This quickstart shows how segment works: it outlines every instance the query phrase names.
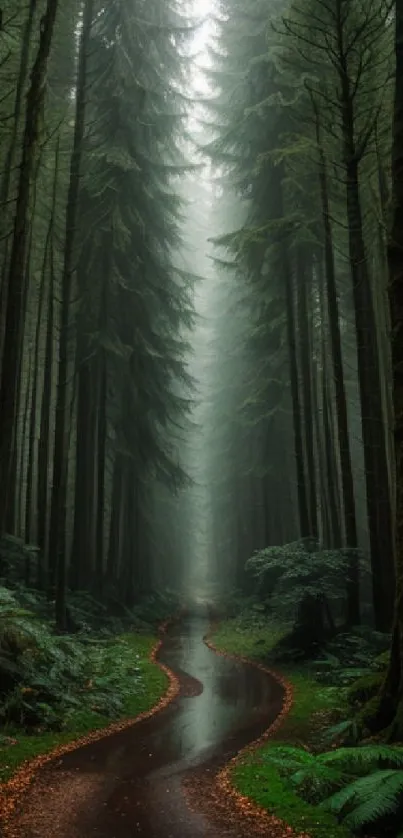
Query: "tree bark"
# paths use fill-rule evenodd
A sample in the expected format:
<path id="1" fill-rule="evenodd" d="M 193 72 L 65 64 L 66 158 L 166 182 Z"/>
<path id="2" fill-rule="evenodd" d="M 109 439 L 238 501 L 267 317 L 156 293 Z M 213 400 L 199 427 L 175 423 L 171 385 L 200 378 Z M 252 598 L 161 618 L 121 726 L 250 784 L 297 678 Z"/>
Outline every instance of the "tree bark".
<path id="1" fill-rule="evenodd" d="M 25 125 L 15 215 L 15 220 L 8 276 L 7 305 L 0 389 L 0 532 L 4 531 L 10 490 L 10 475 L 14 444 L 19 382 L 18 373 L 21 353 L 24 318 L 23 300 L 24 296 L 27 243 L 28 243 L 31 187 L 39 143 L 39 133 L 41 116 L 43 107 L 47 65 L 51 47 L 58 4 L 58 0 L 47 0 L 46 9 L 41 20 L 39 44 L 31 76 L 31 80 L 28 92 Z"/>
<path id="2" fill-rule="evenodd" d="M 307 482 L 309 505 L 310 535 L 317 540 L 318 534 L 316 471 L 314 437 L 314 422 L 312 404 L 312 345 L 308 312 L 308 287 L 309 283 L 308 276 L 308 264 L 307 255 L 302 249 L 298 247 L 296 264 L 297 300 L 299 346 L 299 357 L 301 374 L 302 390 L 303 420 L 307 474 Z"/>
<path id="3" fill-rule="evenodd" d="M 23 36 L 19 69 L 14 102 L 14 112 L 12 122 L 10 139 L 6 155 L 0 187 L 0 203 L 6 220 L 7 216 L 5 210 L 9 196 L 10 181 L 14 167 L 17 144 L 18 134 L 23 106 L 23 95 L 27 77 L 30 48 L 35 14 L 39 0 L 30 0 Z M 7 300 L 7 283 L 2 281 L 6 275 L 7 253 L 7 248 L 5 248 L 0 294 L 1 298 L 2 327 L 4 326 L 3 312 L 6 312 Z M 4 333 L 2 328 L 2 338 Z"/>
<path id="4" fill-rule="evenodd" d="M 25 520 L 25 537 L 28 542 L 33 543 L 37 540 L 37 517 L 35 511 L 37 507 L 34 488 L 35 484 L 35 467 L 37 440 L 37 422 L 38 402 L 40 390 L 39 385 L 39 367 L 41 336 L 46 295 L 47 271 L 50 251 L 52 246 L 56 216 L 56 208 L 59 168 L 60 141 L 58 136 L 55 153 L 55 163 L 50 216 L 45 242 L 40 284 L 34 344 L 34 384 L 30 417 L 26 499 Z M 45 352 L 45 364 L 48 359 Z"/>
<path id="5" fill-rule="evenodd" d="M 314 103 L 316 122 L 316 138 L 319 157 L 319 180 L 322 208 L 327 299 L 328 303 L 327 312 L 330 334 L 337 421 L 344 517 L 345 534 L 347 546 L 355 551 L 358 546 L 354 483 L 348 423 L 348 415 L 340 330 L 339 310 L 334 259 L 333 237 L 330 216 L 326 159 L 321 142 L 319 113 Z M 360 622 L 359 577 L 358 557 L 351 559 L 347 596 L 347 620 L 350 625 L 356 625 Z"/>
<path id="6" fill-rule="evenodd" d="M 375 626 L 380 631 L 390 630 L 393 616 L 394 576 L 393 547 L 393 536 L 388 465 L 380 372 L 378 343 L 370 277 L 364 239 L 358 168 L 360 154 L 356 146 L 354 100 L 346 55 L 343 13 L 338 2 L 336 19 L 338 28 L 340 95 L 344 163 L 346 176 L 346 198 L 350 269 L 352 282 L 357 343 L 358 370 L 366 484 L 367 508 L 373 582 L 372 586 Z"/>
<path id="7" fill-rule="evenodd" d="M 311 536 L 306 481 L 304 465 L 301 404 L 300 399 L 298 375 L 294 294 L 290 263 L 289 262 L 287 237 L 283 234 L 280 244 L 280 253 L 279 268 L 282 272 L 284 279 L 286 311 L 286 323 L 291 395 L 293 418 L 294 448 L 296 463 L 298 503 L 300 527 L 300 533 L 302 538 Z M 279 169 L 273 177 L 273 187 L 277 193 L 278 218 L 284 218 L 283 185 L 282 181 L 283 173 Z"/>
<path id="8" fill-rule="evenodd" d="M 395 460 L 396 470 L 396 515 L 395 538 L 396 573 L 396 590 L 393 633 L 389 666 L 381 694 L 378 711 L 374 723 L 377 729 L 390 725 L 390 738 L 400 742 L 403 737 L 403 0 L 396 0 L 395 26 L 396 81 L 394 109 L 392 159 L 393 207 L 392 227 L 388 244 L 389 294 L 392 331 L 392 350 Z"/>
<path id="9" fill-rule="evenodd" d="M 68 362 L 69 334 L 75 249 L 76 224 L 77 218 L 82 150 L 85 129 L 86 91 L 88 48 L 88 41 L 93 15 L 92 0 L 87 0 L 84 11 L 80 45 L 76 97 L 76 108 L 73 147 L 70 163 L 69 187 L 67 201 L 62 288 L 61 314 L 57 388 L 54 461 L 49 546 L 50 553 L 55 557 L 57 565 L 56 604 L 56 617 L 59 630 L 65 630 L 66 624 L 65 598 L 66 594 L 66 561 L 65 524 L 70 422 L 69 399 L 71 395 L 68 379 Z"/>

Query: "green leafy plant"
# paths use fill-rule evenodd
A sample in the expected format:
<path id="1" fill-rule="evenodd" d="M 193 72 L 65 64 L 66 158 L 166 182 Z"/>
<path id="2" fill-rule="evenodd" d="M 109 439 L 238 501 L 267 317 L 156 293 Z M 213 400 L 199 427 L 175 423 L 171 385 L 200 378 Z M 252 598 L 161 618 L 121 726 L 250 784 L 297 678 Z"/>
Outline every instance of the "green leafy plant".
<path id="1" fill-rule="evenodd" d="M 128 644 L 109 635 L 102 640 L 86 633 L 59 636 L 53 633 L 51 624 L 41 619 L 33 612 L 21 607 L 15 593 L 0 587 L 0 721 L 4 726 L 17 725 L 25 730 L 63 730 L 70 716 L 80 707 L 83 691 L 97 713 L 106 718 L 118 717 L 131 692 L 142 688 L 141 671 L 134 661 Z"/>
<path id="2" fill-rule="evenodd" d="M 268 547 L 256 552 L 246 563 L 246 570 L 253 576 L 257 583 L 257 592 L 261 598 L 266 598 L 275 610 L 290 613 L 290 609 L 296 614 L 301 603 L 307 595 L 316 598 L 325 598 L 329 601 L 341 600 L 345 594 L 345 574 L 349 565 L 352 551 L 348 549 L 332 550 L 321 549 L 318 544 L 311 539 L 302 539 L 295 542 L 279 546 Z"/>
<path id="3" fill-rule="evenodd" d="M 334 636 L 337 630 L 334 617 L 335 610 L 340 611 L 345 601 L 345 581 L 352 559 L 357 560 L 357 550 L 344 549 L 336 550 L 324 550 L 314 539 L 303 539 L 281 546 L 272 546 L 256 552 L 246 563 L 246 570 L 255 581 L 255 594 L 278 618 L 292 620 L 293 628 L 289 636 L 283 643 L 282 655 L 294 659 L 299 656 L 311 657 L 329 638 Z"/>
<path id="4" fill-rule="evenodd" d="M 350 783 L 325 801 L 327 808 L 338 815 L 348 827 L 354 830 L 360 829 L 368 825 L 374 825 L 386 816 L 391 816 L 395 822 L 403 812 L 403 770 L 392 768 L 375 771 Z"/>
<path id="5" fill-rule="evenodd" d="M 286 778 L 295 791 L 306 801 L 312 804 L 319 804 L 336 815 L 344 824 L 353 830 L 358 830 L 367 825 L 373 826 L 387 815 L 397 824 L 402 811 L 403 795 L 403 748 L 396 748 L 380 745 L 341 748 L 315 755 L 304 749 L 292 746 L 280 745 L 270 747 L 263 759 L 276 768 L 281 776 Z"/>

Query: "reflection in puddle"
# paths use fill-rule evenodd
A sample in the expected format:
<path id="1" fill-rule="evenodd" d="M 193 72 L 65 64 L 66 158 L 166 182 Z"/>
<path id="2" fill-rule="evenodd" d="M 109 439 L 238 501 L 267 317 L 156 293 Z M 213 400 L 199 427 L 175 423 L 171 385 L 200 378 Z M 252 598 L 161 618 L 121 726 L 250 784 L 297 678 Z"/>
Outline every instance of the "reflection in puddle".
<path id="1" fill-rule="evenodd" d="M 170 629 L 164 637 L 159 658 L 178 674 L 183 692 L 166 707 L 139 724 L 66 755 L 62 760 L 62 771 L 55 765 L 45 777 L 50 787 L 40 786 L 40 804 L 32 808 L 36 820 L 40 809 L 43 813 L 43 829 L 31 829 L 30 813 L 27 821 L 29 832 L 18 832 L 21 838 L 40 834 L 53 838 L 126 838 L 224 838 L 228 829 L 214 826 L 209 813 L 202 813 L 189 808 L 182 783 L 197 774 L 209 778 L 241 748 L 260 736 L 281 709 L 282 689 L 262 671 L 217 655 L 202 642 L 209 625 L 207 616 L 186 619 Z M 65 807 L 65 823 L 61 827 L 57 815 L 61 799 L 72 801 L 70 779 L 79 775 L 83 799 Z"/>
<path id="2" fill-rule="evenodd" d="M 249 727 L 254 716 L 257 720 L 267 711 L 270 701 L 270 682 L 257 670 L 216 655 L 201 641 L 208 628 L 208 620 L 201 617 L 194 617 L 183 621 L 172 633 L 164 648 L 161 659 L 175 671 L 182 670 L 203 683 L 203 692 L 193 697 L 180 699 L 175 715 L 168 728 L 159 732 L 157 747 L 163 747 L 174 756 L 174 761 L 182 762 L 184 758 L 191 761 L 206 750 L 218 745 L 242 730 L 246 723 Z"/>

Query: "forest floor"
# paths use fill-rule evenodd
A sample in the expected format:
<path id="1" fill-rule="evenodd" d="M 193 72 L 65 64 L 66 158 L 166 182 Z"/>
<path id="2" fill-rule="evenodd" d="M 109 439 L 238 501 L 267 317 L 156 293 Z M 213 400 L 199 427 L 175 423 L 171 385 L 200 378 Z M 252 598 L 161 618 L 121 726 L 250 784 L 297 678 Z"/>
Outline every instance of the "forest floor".
<path id="1" fill-rule="evenodd" d="M 292 690 L 292 703 L 288 713 L 266 741 L 234 761 L 229 771 L 229 780 L 239 794 L 249 799 L 255 804 L 286 823 L 298 834 L 308 834 L 314 838 L 346 838 L 352 833 L 339 824 L 332 814 L 301 799 L 282 779 L 276 768 L 266 760 L 271 749 L 283 743 L 316 751 L 320 748 L 321 735 L 344 709 L 339 690 L 333 686 L 325 686 L 316 680 L 312 668 L 280 665 L 281 673 L 287 680 Z M 244 657 L 259 664 L 271 667 L 270 656 L 277 644 L 286 635 L 289 626 L 275 623 L 255 621 L 247 614 L 223 620 L 215 628 L 210 637 L 214 647 L 227 654 Z"/>
<path id="2" fill-rule="evenodd" d="M 74 639 L 52 637 L 53 660 L 59 656 L 64 644 L 84 643 L 86 665 L 76 683 L 73 704 L 58 731 L 34 729 L 29 736 L 9 724 L 0 743 L 0 832 L 4 838 L 128 838 L 140 832 L 144 838 L 228 838 L 249 838 L 250 834 L 283 838 L 351 838 L 352 834 L 326 807 L 301 799 L 284 768 L 284 758 L 299 760 L 303 755 L 303 764 L 340 756 L 329 728 L 345 724 L 348 700 L 341 676 L 351 678 L 351 667 L 324 676 L 321 659 L 307 664 L 279 663 L 277 645 L 289 633 L 289 626 L 273 622 L 252 606 L 233 618 L 212 625 L 206 613 L 183 612 L 157 642 L 151 628 L 98 638 Z M 36 633 L 47 650 L 50 641 L 43 623 Z M 363 637 L 350 637 L 350 645 L 362 655 Z M 27 693 L 27 707 L 35 686 L 22 689 Z M 36 694 L 34 709 L 44 711 Z M 29 677 L 37 678 L 34 665 Z M 355 660 L 353 650 L 346 658 Z M 341 636 L 343 647 L 349 638 Z"/>
<path id="3" fill-rule="evenodd" d="M 157 642 L 156 636 L 127 633 L 110 638 L 103 646 L 101 655 L 98 646 L 87 645 L 86 681 L 80 686 L 78 706 L 73 705 L 65 720 L 61 731 L 43 730 L 38 729 L 33 733 L 24 732 L 19 725 L 10 723 L 0 728 L 0 785 L 8 781 L 25 761 L 63 749 L 67 744 L 81 741 L 89 736 L 114 724 L 117 718 L 120 723 L 145 713 L 158 704 L 168 687 L 170 679 L 150 657 Z M 109 686 L 115 684 L 123 700 L 118 713 L 114 707 L 113 722 L 110 713 L 103 711 L 97 704 L 97 695 L 93 690 L 94 680 Z"/>
<path id="4" fill-rule="evenodd" d="M 145 838 L 161 838 L 170 834 L 176 838 L 248 838 L 251 833 L 267 835 L 267 825 L 263 833 L 250 810 L 234 812 L 230 796 L 223 800 L 214 778 L 239 751 L 260 736 L 281 712 L 283 692 L 276 680 L 248 664 L 234 662 L 211 651 L 202 640 L 210 624 L 207 617 L 195 618 L 189 615 L 168 629 L 157 659 L 169 674 L 170 686 L 164 709 L 136 724 L 70 750 L 56 754 L 56 758 L 31 774 L 29 784 L 17 798 L 17 804 L 2 820 L 3 835 L 8 838 L 85 838 L 95 834 L 99 838 L 127 838 L 139 832 Z M 284 824 L 270 824 L 270 834 L 279 838 L 284 835 Z"/>

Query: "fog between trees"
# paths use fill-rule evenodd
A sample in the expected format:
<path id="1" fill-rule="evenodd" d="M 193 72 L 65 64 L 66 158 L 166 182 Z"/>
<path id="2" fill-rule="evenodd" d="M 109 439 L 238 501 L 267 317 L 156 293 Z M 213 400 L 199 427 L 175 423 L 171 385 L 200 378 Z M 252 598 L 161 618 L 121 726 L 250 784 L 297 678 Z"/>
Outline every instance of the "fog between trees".
<path id="1" fill-rule="evenodd" d="M 179 588 L 197 597 L 252 584 L 244 564 L 258 551 L 299 542 L 307 589 L 299 617 L 303 623 L 309 611 L 324 632 L 339 624 L 370 623 L 384 633 L 396 625 L 392 669 L 395 695 L 403 688 L 400 515 L 400 464 L 396 472 L 393 433 L 393 399 L 400 423 L 401 261 L 394 248 L 402 235 L 399 211 L 390 237 L 394 192 L 399 203 L 401 92 L 394 82 L 402 0 L 249 0 L 216 0 L 204 38 L 197 41 L 198 12 L 178 0 L 68 0 L 11 0 L 1 5 L 1 238 L 0 514 L 3 534 L 27 543 L 24 583 L 46 589 L 55 606 L 57 627 L 66 629 L 68 591 L 89 590 L 99 598 L 131 606 L 152 589 Z M 323 574 L 329 573 L 329 591 L 316 592 L 310 568 L 323 553 Z M 388 285 L 391 275 L 395 351 L 392 371 Z M 397 480 L 398 548 L 395 552 Z"/>

